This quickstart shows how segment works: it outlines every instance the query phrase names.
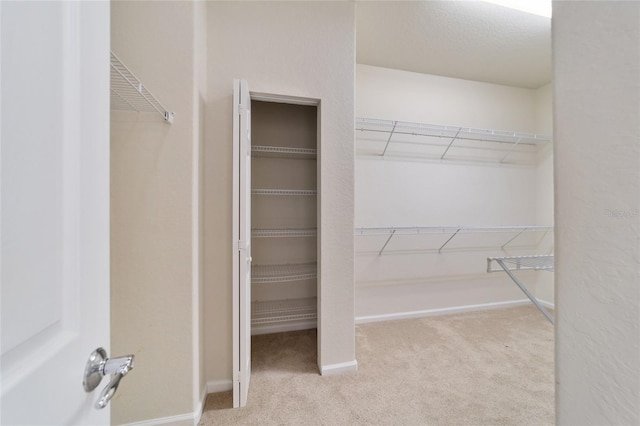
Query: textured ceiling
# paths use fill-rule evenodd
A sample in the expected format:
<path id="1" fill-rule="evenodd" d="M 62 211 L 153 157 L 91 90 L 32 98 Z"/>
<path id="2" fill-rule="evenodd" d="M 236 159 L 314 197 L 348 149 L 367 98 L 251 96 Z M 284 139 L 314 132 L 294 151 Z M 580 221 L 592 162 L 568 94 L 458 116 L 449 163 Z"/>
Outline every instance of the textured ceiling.
<path id="1" fill-rule="evenodd" d="M 356 6 L 357 62 L 382 67 L 527 88 L 536 88 L 551 82 L 551 19 L 477 1 L 357 1 Z"/>

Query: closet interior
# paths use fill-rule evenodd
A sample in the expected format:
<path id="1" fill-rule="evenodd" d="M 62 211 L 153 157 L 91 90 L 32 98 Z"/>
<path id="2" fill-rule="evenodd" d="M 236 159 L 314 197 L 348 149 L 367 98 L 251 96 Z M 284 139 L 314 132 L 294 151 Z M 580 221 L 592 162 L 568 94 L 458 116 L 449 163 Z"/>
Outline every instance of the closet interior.
<path id="1" fill-rule="evenodd" d="M 317 301 L 317 107 L 313 105 L 303 105 L 253 100 L 251 105 L 252 163 L 251 170 L 252 272 L 252 321 L 251 335 L 316 328 Z"/>
<path id="2" fill-rule="evenodd" d="M 506 262 L 526 256 L 553 262 L 553 193 L 550 86 L 531 91 L 437 76 L 418 75 L 360 64 L 357 68 L 357 117 L 354 124 L 356 147 L 355 233 L 356 321 L 361 322 L 523 304 L 530 300 L 540 308 L 553 306 L 553 274 L 538 271 L 552 271 L 552 267 L 523 267 L 521 260 L 512 271 L 501 268 L 487 269 L 488 257 Z M 400 83 L 411 79 L 414 84 Z M 512 280 L 511 272 L 520 278 Z"/>

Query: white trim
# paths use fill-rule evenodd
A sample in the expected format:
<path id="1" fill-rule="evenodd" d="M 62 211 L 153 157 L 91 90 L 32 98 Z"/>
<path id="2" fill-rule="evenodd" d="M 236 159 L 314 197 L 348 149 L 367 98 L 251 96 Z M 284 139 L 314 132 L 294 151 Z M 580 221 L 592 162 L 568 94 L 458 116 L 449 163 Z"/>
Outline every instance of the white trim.
<path id="1" fill-rule="evenodd" d="M 193 397 L 197 404 L 195 408 L 195 425 L 199 422 L 204 406 L 204 398 L 206 398 L 206 383 L 200 393 L 196 384 L 201 384 L 201 347 L 204 343 L 201 333 L 201 316 L 205 314 L 201 309 L 202 304 L 200 298 L 202 296 L 200 268 L 201 261 L 200 242 L 200 141 L 200 135 L 197 128 L 199 120 L 193 120 L 194 132 L 196 136 L 192 142 L 192 159 L 193 163 L 192 172 L 192 193 L 191 208 L 192 219 L 191 228 L 192 244 L 191 255 L 192 316 L 192 379 L 194 384 L 193 391 Z M 194 103 L 194 110 L 198 112 L 197 99 Z"/>
<path id="2" fill-rule="evenodd" d="M 526 305 L 531 303 L 529 299 L 511 300 L 510 301 L 458 306 L 426 310 L 375 315 L 356 317 L 354 322 L 357 324 L 361 324 L 373 322 L 402 319 L 416 318 L 430 316 L 474 311 L 494 309 Z"/>
<path id="3" fill-rule="evenodd" d="M 310 329 L 317 328 L 317 323 L 314 319 L 313 321 L 302 322 L 291 324 L 275 324 L 260 326 L 253 326 L 251 334 L 254 335 L 259 335 L 277 333 L 283 332 L 305 330 Z"/>
<path id="4" fill-rule="evenodd" d="M 140 422 L 130 423 L 125 424 L 122 426 L 151 426 L 171 424 L 175 424 L 181 422 L 193 422 L 195 426 L 199 422 L 195 420 L 198 416 L 194 413 L 190 413 L 186 414 L 160 418 L 145 420 Z"/>
<path id="5" fill-rule="evenodd" d="M 555 309 L 555 304 L 551 302 L 537 298 L 536 298 L 538 302 L 544 306 L 544 307 L 552 309 Z"/>
<path id="6" fill-rule="evenodd" d="M 195 409 L 194 414 L 194 426 L 197 426 L 201 419 L 204 409 L 206 403 L 207 393 L 207 385 L 205 384 L 202 389 L 199 398 L 199 402 Z"/>
<path id="7" fill-rule="evenodd" d="M 250 92 L 250 96 L 252 101 L 258 101 L 280 103 L 294 104 L 298 105 L 313 106 L 317 106 L 321 103 L 319 99 L 310 98 L 293 96 L 282 95 L 254 92 Z"/>
<path id="8" fill-rule="evenodd" d="M 192 422 L 193 426 L 197 426 L 201 419 L 206 401 L 208 385 L 203 387 L 198 403 L 195 408 L 194 412 L 185 414 L 160 418 L 146 420 L 139 422 L 129 423 L 122 426 L 150 426 L 170 424 L 181 422 Z M 229 390 L 231 390 L 231 381 L 229 381 Z"/>
<path id="9" fill-rule="evenodd" d="M 341 374 L 349 372 L 353 372 L 357 371 L 357 361 L 353 360 L 348 362 L 328 365 L 324 366 L 319 366 L 321 376 L 329 376 Z"/>
<path id="10" fill-rule="evenodd" d="M 208 381 L 206 385 L 206 392 L 207 394 L 231 391 L 233 388 L 232 380 L 215 380 L 211 381 Z"/>

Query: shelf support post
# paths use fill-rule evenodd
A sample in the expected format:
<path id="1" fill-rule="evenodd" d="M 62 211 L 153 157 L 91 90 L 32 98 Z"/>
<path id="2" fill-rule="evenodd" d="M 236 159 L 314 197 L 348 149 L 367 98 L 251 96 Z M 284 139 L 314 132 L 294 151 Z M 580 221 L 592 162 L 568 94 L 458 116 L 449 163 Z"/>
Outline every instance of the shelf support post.
<path id="1" fill-rule="evenodd" d="M 383 152 L 382 155 L 384 158 L 384 154 L 385 155 L 390 142 L 395 130 L 397 123 L 397 121 L 394 121 L 393 127 L 390 134 L 386 144 Z"/>
<path id="2" fill-rule="evenodd" d="M 459 227 L 455 232 L 456 233 L 452 234 L 450 238 L 439 248 L 438 253 L 440 254 L 442 249 L 459 233 L 462 228 L 463 227 Z"/>
<path id="3" fill-rule="evenodd" d="M 444 152 L 441 157 L 440 160 L 443 160 L 448 151 L 454 142 L 457 138 L 462 128 L 459 128 L 456 133 L 454 137 L 452 139 Z"/>
<path id="4" fill-rule="evenodd" d="M 396 231 L 397 230 L 393 229 L 390 235 L 381 249 L 378 254 L 379 257 L 383 252 L 386 247 L 390 241 L 391 239 L 394 235 Z"/>

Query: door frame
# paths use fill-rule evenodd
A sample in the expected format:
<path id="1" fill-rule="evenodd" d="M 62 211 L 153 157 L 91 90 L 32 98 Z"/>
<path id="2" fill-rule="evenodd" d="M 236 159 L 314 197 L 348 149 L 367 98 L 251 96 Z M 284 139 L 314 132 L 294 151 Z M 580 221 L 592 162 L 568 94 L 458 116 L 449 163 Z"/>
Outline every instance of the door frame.
<path id="1" fill-rule="evenodd" d="M 246 352 L 248 348 L 243 348 L 243 340 L 241 334 L 240 319 L 236 321 L 235 312 L 242 312 L 240 305 L 240 289 L 236 290 L 236 276 L 239 270 L 238 242 L 235 236 L 235 227 L 239 225 L 239 209 L 236 205 L 240 197 L 239 176 L 236 176 L 236 165 L 239 161 L 240 150 L 235 146 L 236 132 L 239 114 L 234 88 L 233 115 L 233 203 L 232 207 L 233 211 L 232 218 L 233 227 L 232 231 L 233 259 L 232 299 L 234 316 L 232 323 L 233 359 L 232 383 L 233 393 L 233 408 L 245 406 L 246 399 L 239 394 L 243 393 L 238 385 L 239 381 L 244 379 L 248 388 L 250 381 L 250 369 L 246 378 L 240 377 L 242 373 L 238 368 L 241 362 L 242 354 Z M 318 267 L 316 291 L 317 299 L 317 365 L 320 366 L 321 324 L 321 300 L 320 296 L 321 282 L 321 236 L 320 221 L 321 204 L 320 175 L 321 107 L 321 99 L 249 91 L 249 101 L 269 102 L 311 106 L 317 107 L 317 133 L 316 137 L 317 155 L 317 199 L 316 203 L 317 215 L 317 263 Z M 249 328 L 251 323 L 251 313 L 249 309 L 248 318 L 243 319 L 249 322 Z M 251 195 L 251 182 L 249 182 L 249 198 Z M 245 283 L 250 289 L 251 283 Z M 251 145 L 249 140 L 249 150 Z"/>

